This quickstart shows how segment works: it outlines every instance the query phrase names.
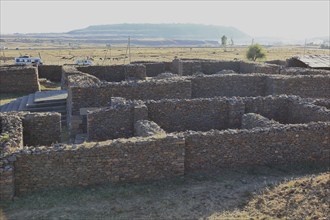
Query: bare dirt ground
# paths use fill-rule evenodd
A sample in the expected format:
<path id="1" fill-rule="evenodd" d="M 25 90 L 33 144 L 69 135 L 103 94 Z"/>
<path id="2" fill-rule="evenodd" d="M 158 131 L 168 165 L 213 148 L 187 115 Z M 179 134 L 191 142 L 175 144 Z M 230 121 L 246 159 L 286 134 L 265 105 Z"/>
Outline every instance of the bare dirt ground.
<path id="1" fill-rule="evenodd" d="M 255 206 L 251 206 L 259 194 L 266 192 L 275 186 L 276 192 L 272 194 L 272 198 L 281 198 L 281 189 L 276 188 L 280 184 L 294 178 L 309 177 L 329 170 L 325 166 L 307 165 L 288 167 L 268 167 L 240 168 L 228 170 L 219 170 L 211 173 L 195 173 L 169 180 L 140 184 L 110 185 L 85 188 L 60 189 L 30 194 L 19 198 L 15 198 L 14 202 L 1 204 L 0 219 L 100 219 L 235 219 L 240 218 L 244 219 L 256 210 Z M 251 216 L 260 216 L 258 218 L 272 219 L 285 218 L 291 219 L 290 212 L 285 212 L 279 217 L 261 214 Z M 288 183 L 295 189 L 296 184 Z M 328 172 L 325 178 L 330 177 Z M 264 207 L 272 203 L 266 203 Z M 282 211 L 273 212 L 277 214 Z"/>

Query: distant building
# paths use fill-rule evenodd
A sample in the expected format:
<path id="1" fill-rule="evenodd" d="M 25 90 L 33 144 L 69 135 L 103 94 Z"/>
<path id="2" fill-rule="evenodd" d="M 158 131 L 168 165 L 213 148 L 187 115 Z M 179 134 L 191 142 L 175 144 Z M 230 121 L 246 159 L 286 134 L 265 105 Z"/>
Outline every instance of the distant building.
<path id="1" fill-rule="evenodd" d="M 330 70 L 330 56 L 328 55 L 306 55 L 302 56 L 296 56 L 289 59 L 287 59 L 287 66 L 290 67 L 301 67 L 306 68 L 321 69 Z"/>

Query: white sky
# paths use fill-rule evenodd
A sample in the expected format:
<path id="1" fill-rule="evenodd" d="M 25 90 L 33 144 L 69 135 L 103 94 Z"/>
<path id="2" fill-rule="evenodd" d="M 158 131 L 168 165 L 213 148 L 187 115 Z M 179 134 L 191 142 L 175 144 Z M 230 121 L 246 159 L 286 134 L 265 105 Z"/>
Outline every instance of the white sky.
<path id="1" fill-rule="evenodd" d="M 209 24 L 229 26 L 233 26 L 239 29 L 253 37 L 261 37 L 266 36 L 279 37 L 291 39 L 303 39 L 316 36 L 326 36 L 330 35 L 329 25 L 330 15 L 330 0 L 316 1 L 246 1 L 138 1 L 91 1 L 87 0 L 83 1 L 39 1 L 34 1 L 0 0 L 1 4 L 1 27 L 0 31 L 2 34 L 9 33 L 63 32 L 86 27 L 90 25 L 124 23 L 190 23 Z"/>

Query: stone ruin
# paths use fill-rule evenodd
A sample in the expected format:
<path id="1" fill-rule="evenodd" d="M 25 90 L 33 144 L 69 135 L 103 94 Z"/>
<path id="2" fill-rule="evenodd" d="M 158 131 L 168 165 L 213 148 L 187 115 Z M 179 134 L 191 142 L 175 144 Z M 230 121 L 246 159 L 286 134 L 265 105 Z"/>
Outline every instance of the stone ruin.
<path id="1" fill-rule="evenodd" d="M 328 163 L 330 156 L 330 71 L 299 68 L 288 68 L 274 64 L 249 63 L 238 61 L 194 60 L 184 60 L 176 59 L 171 62 L 138 62 L 128 65 L 79 67 L 68 64 L 45 76 L 61 81 L 62 90 L 67 90 L 65 121 L 59 112 L 30 112 L 26 109 L 0 113 L 0 139 L 1 161 L 0 195 L 2 201 L 34 191 L 59 187 L 86 186 L 111 182 L 130 182 L 162 179 L 199 171 L 210 171 L 222 168 L 230 168 L 243 166 L 270 165 L 313 162 L 318 163 Z M 63 130 L 69 130 L 69 140 L 64 144 Z M 1 70 L 0 75 L 8 72 Z M 42 70 L 47 72 L 47 66 Z M 30 68 L 25 69 L 32 72 Z"/>

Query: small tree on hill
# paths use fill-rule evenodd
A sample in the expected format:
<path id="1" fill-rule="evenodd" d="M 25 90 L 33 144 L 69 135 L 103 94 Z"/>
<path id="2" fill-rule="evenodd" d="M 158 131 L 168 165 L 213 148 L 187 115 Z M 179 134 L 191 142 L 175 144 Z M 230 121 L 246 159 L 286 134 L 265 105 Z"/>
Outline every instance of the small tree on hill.
<path id="1" fill-rule="evenodd" d="M 264 58 L 266 57 L 266 53 L 264 51 L 263 47 L 261 45 L 257 44 L 251 44 L 253 45 L 249 46 L 246 56 L 249 60 L 256 61 L 258 59 Z"/>
<path id="2" fill-rule="evenodd" d="M 224 34 L 221 38 L 221 44 L 225 51 L 226 51 L 227 39 L 227 38 Z"/>

